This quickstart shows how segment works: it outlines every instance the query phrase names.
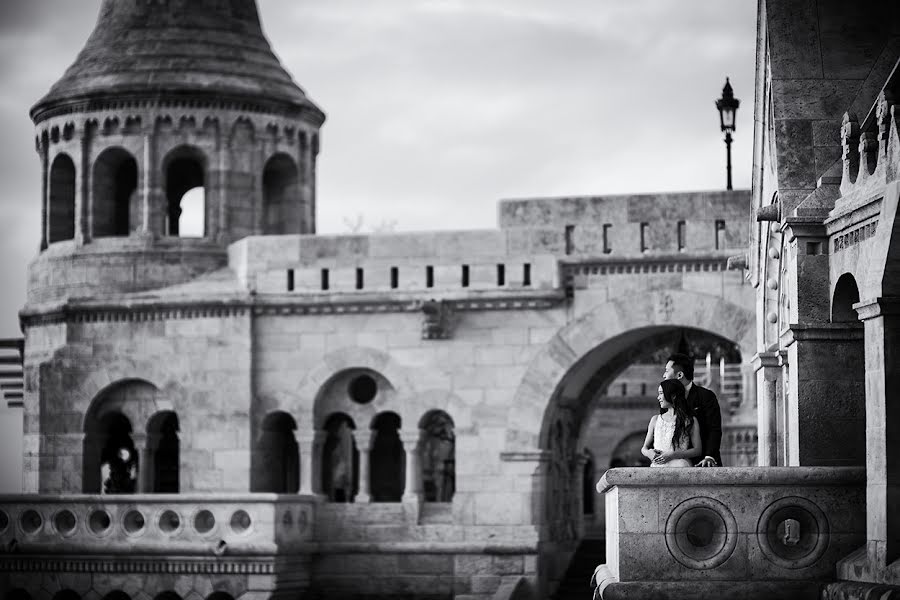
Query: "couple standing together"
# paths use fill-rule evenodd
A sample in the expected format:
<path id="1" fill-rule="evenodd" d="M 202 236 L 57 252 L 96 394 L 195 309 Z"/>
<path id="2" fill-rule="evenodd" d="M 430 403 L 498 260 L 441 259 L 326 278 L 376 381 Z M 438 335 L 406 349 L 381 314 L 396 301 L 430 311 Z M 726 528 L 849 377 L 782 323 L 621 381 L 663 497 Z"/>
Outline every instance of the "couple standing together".
<path id="1" fill-rule="evenodd" d="M 691 467 L 698 458 L 697 467 L 721 466 L 720 446 L 722 434 L 720 408 L 715 393 L 693 382 L 693 361 L 688 355 L 675 353 L 667 359 L 663 379 L 658 388 L 658 400 L 661 412 L 650 419 L 646 437 L 641 451 L 651 462 L 651 467 Z"/>

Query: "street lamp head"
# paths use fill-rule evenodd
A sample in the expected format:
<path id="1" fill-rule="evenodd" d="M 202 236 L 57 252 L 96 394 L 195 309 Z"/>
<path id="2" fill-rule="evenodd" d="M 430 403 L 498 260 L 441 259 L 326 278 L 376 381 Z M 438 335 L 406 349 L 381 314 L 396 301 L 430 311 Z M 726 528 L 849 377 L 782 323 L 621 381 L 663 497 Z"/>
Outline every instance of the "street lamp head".
<path id="1" fill-rule="evenodd" d="M 727 77 L 722 92 L 722 97 L 716 101 L 716 106 L 720 114 L 720 123 L 722 131 L 728 133 L 735 131 L 736 112 L 741 102 L 734 97 L 734 92 Z"/>

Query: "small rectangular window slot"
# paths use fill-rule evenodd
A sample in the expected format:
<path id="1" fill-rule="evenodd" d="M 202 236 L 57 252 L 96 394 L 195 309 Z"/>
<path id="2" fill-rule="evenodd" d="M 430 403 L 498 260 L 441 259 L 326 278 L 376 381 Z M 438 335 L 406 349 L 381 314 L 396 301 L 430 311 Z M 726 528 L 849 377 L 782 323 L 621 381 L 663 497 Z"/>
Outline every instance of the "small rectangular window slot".
<path id="1" fill-rule="evenodd" d="M 364 287 L 364 272 L 363 268 L 356 268 L 356 286 L 355 286 L 357 290 L 362 290 Z"/>
<path id="2" fill-rule="evenodd" d="M 568 255 L 572 254 L 574 251 L 574 237 L 575 225 L 565 225 L 565 254 Z"/>
<path id="3" fill-rule="evenodd" d="M 321 289 L 324 291 L 329 289 L 329 269 L 323 268 L 321 271 Z"/>
<path id="4" fill-rule="evenodd" d="M 649 228 L 649 223 L 643 221 L 640 225 L 640 246 L 641 252 L 646 252 L 649 248 L 648 238 Z"/>
<path id="5" fill-rule="evenodd" d="M 434 270 L 433 266 L 429 265 L 426 268 L 426 288 L 434 288 Z"/>
<path id="6" fill-rule="evenodd" d="M 526 262 L 523 266 L 523 286 L 531 286 L 531 264 Z"/>
<path id="7" fill-rule="evenodd" d="M 612 252 L 610 235 L 612 224 L 603 224 L 603 253 L 607 254 Z"/>
<path id="8" fill-rule="evenodd" d="M 678 250 L 682 252 L 685 248 L 685 244 L 686 232 L 685 230 L 686 226 L 686 221 L 677 221 L 677 242 Z"/>
<path id="9" fill-rule="evenodd" d="M 505 264 L 497 264 L 497 285 L 503 287 L 501 286 L 505 286 Z"/>
<path id="10" fill-rule="evenodd" d="M 725 248 L 725 220 L 716 220 L 715 225 L 715 246 L 716 250 Z"/>
<path id="11" fill-rule="evenodd" d="M 622 383 L 621 386 L 621 395 L 623 396 L 627 396 L 627 383 Z"/>
<path id="12" fill-rule="evenodd" d="M 818 255 L 822 254 L 822 242 L 806 242 L 806 255 Z"/>
<path id="13" fill-rule="evenodd" d="M 398 267 L 391 267 L 390 273 L 391 281 L 391 288 L 394 289 L 398 288 L 399 284 L 399 272 Z"/>
<path id="14" fill-rule="evenodd" d="M 289 268 L 287 271 L 287 291 L 294 291 L 295 287 L 294 270 Z"/>
<path id="15" fill-rule="evenodd" d="M 469 265 L 462 265 L 461 280 L 461 284 L 464 288 L 469 286 Z"/>

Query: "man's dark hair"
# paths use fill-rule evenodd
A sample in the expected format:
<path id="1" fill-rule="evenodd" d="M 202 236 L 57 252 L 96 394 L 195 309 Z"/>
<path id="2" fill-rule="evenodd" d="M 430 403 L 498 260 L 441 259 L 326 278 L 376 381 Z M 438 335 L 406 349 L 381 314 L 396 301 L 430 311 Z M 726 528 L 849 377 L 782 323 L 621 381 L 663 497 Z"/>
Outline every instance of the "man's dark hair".
<path id="1" fill-rule="evenodd" d="M 694 376 L 694 372 L 693 359 L 686 354 L 678 353 L 674 353 L 669 356 L 667 360 L 672 362 L 674 370 L 681 370 L 687 380 L 692 381 Z"/>

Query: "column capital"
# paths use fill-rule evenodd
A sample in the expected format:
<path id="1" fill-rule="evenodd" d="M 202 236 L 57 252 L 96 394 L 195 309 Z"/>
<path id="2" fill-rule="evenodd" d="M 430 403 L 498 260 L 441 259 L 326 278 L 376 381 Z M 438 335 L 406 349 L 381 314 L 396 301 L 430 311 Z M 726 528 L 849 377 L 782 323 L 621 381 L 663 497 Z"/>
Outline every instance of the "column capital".
<path id="1" fill-rule="evenodd" d="M 750 363 L 754 370 L 757 371 L 768 368 L 775 369 L 780 368 L 779 361 L 779 351 L 763 351 L 756 354 L 750 359 Z"/>
<path id="2" fill-rule="evenodd" d="M 370 451 L 373 434 L 371 430 L 356 430 L 354 433 L 354 437 L 358 451 Z"/>
<path id="3" fill-rule="evenodd" d="M 900 297 L 887 296 L 864 300 L 852 305 L 857 312 L 861 321 L 865 321 L 871 319 L 884 316 L 900 316 Z"/>
<path id="4" fill-rule="evenodd" d="M 304 430 L 297 432 L 296 436 L 298 443 L 314 444 L 319 443 L 323 443 L 327 438 L 327 432 L 323 430 Z"/>
<path id="5" fill-rule="evenodd" d="M 422 429 L 418 429 L 414 430 L 399 430 L 399 436 L 404 445 L 405 449 L 411 443 L 414 447 L 419 443 L 422 438 Z"/>

